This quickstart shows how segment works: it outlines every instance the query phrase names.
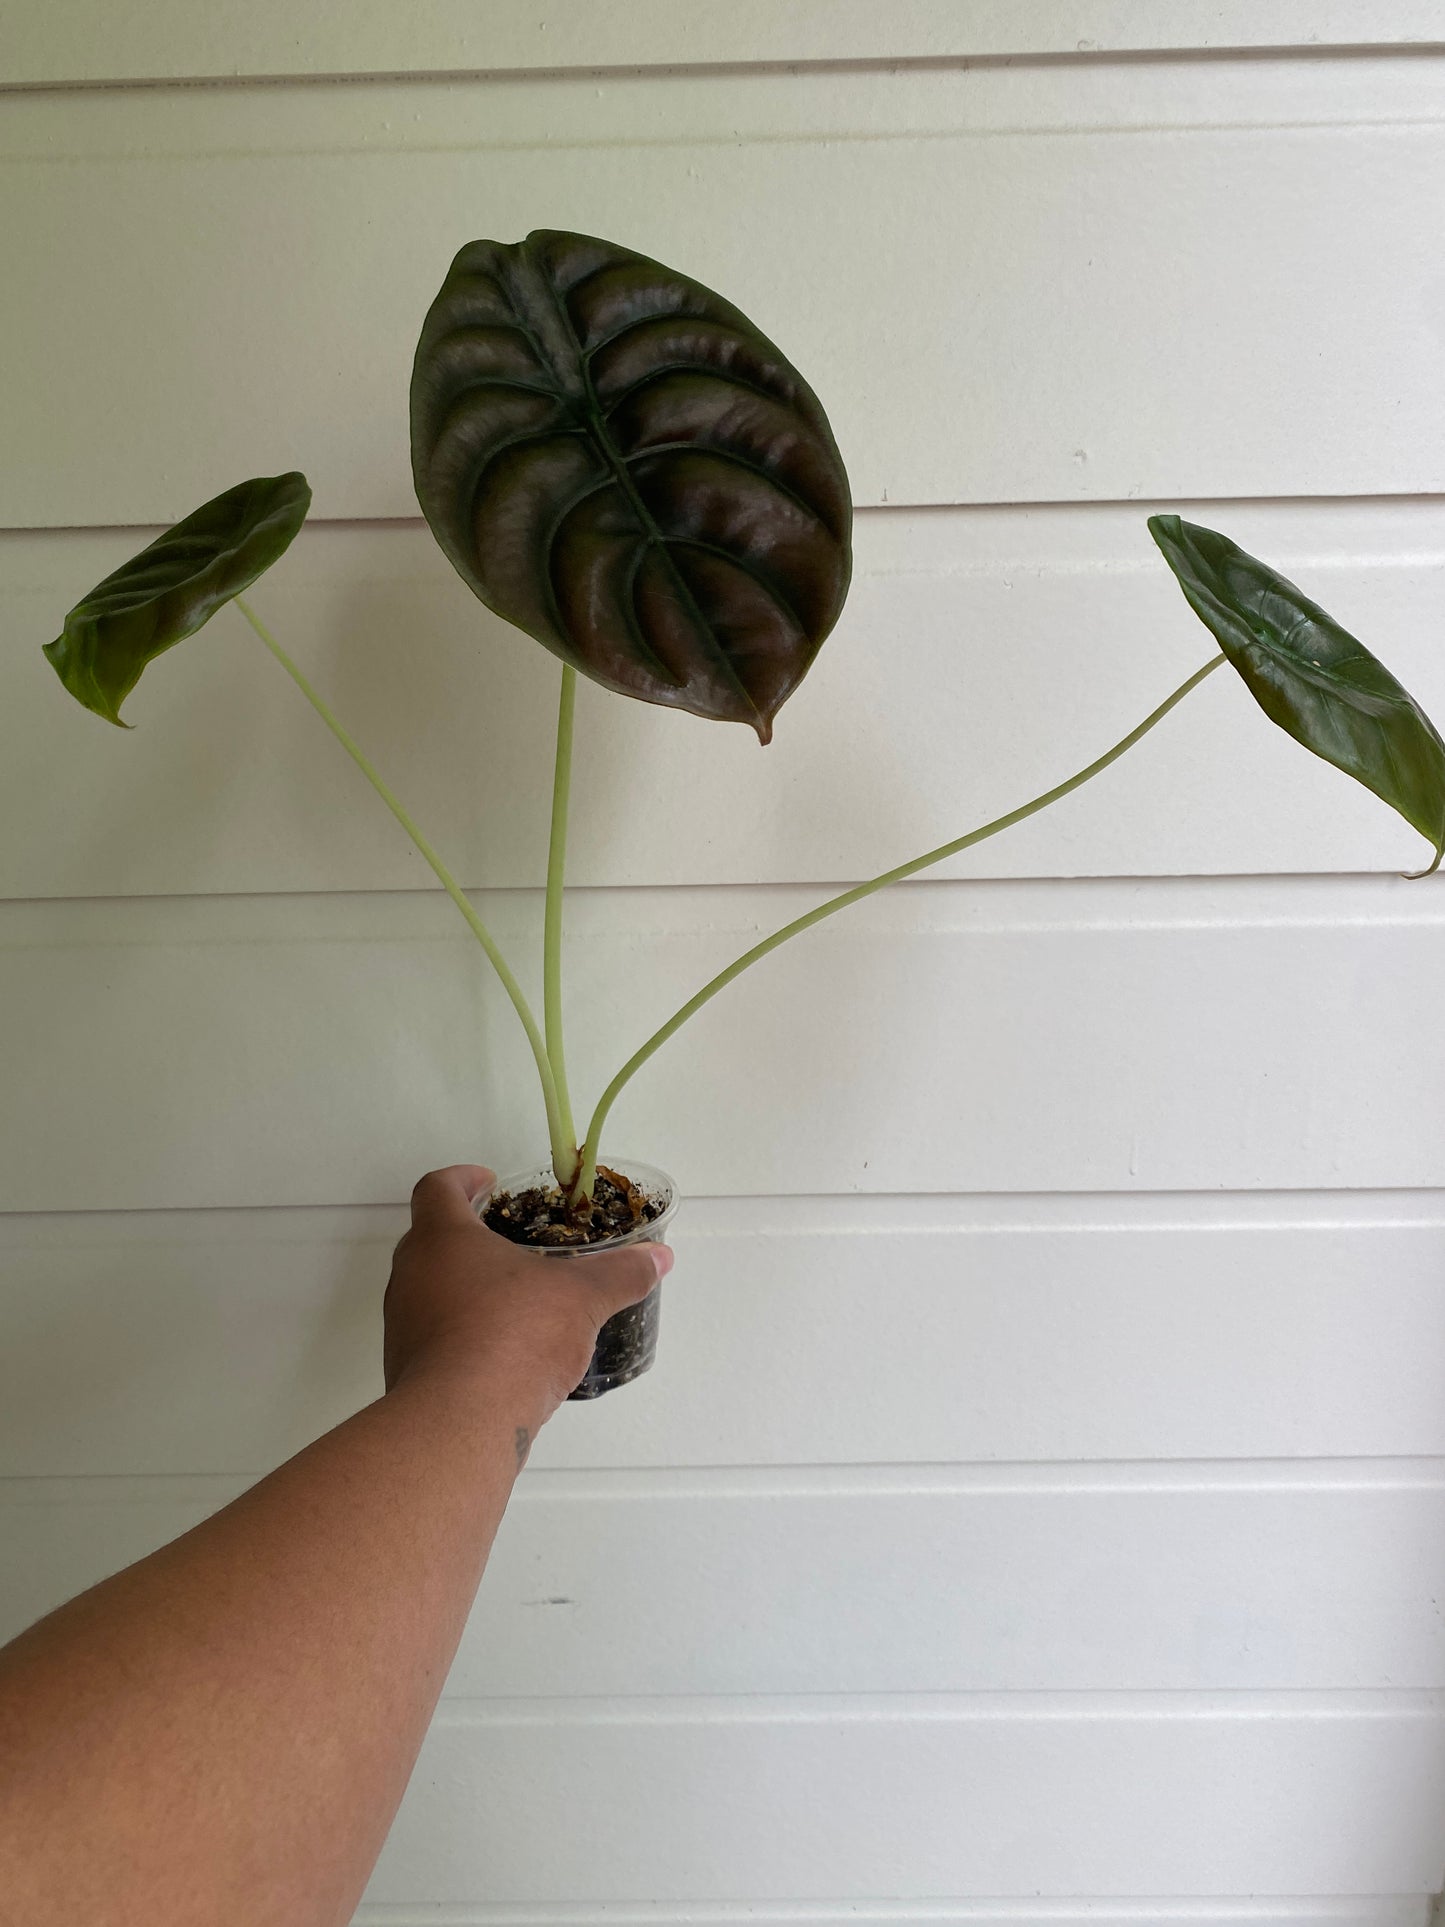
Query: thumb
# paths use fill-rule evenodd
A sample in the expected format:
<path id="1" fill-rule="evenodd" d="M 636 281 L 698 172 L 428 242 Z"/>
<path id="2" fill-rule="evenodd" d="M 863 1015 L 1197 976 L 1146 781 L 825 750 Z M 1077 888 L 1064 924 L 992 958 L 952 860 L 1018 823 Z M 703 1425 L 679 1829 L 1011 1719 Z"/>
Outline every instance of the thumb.
<path id="1" fill-rule="evenodd" d="M 586 1259 L 581 1268 L 598 1299 L 600 1319 L 604 1321 L 615 1313 L 646 1298 L 673 1266 L 674 1254 L 666 1245 L 644 1243 Z"/>
<path id="2" fill-rule="evenodd" d="M 494 1173 L 485 1166 L 457 1165 L 426 1173 L 415 1185 L 411 1200 L 412 1227 L 418 1231 L 478 1224 L 473 1200 L 494 1181 Z"/>

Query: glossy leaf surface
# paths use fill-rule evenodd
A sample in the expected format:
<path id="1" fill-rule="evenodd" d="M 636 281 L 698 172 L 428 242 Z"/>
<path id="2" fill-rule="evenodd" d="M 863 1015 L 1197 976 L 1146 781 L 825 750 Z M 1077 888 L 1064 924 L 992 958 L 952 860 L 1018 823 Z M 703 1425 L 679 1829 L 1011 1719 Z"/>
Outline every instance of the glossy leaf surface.
<path id="1" fill-rule="evenodd" d="M 253 479 L 226 491 L 177 524 L 101 582 L 67 614 L 62 634 L 43 649 L 68 690 L 83 706 L 123 727 L 120 708 L 150 660 L 201 628 L 217 608 L 243 591 L 284 553 L 305 520 L 312 494 L 303 475 L 293 474 Z"/>
<path id="2" fill-rule="evenodd" d="M 1193 607 L 1268 716 L 1312 752 L 1352 776 L 1393 807 L 1434 846 L 1436 868 L 1445 849 L 1445 744 L 1426 714 L 1383 664 L 1291 582 L 1224 536 L 1169 514 L 1151 517 L 1148 527 Z"/>
<path id="3" fill-rule="evenodd" d="M 686 276 L 603 239 L 543 230 L 514 245 L 478 240 L 459 252 L 421 330 L 412 383 L 412 455 L 418 499 L 440 545 L 481 600 L 567 661 L 612 690 L 716 719 L 747 722 L 767 742 L 775 713 L 804 675 L 842 608 L 850 573 L 851 502 L 845 470 L 821 404 L 783 355 L 736 308 Z"/>

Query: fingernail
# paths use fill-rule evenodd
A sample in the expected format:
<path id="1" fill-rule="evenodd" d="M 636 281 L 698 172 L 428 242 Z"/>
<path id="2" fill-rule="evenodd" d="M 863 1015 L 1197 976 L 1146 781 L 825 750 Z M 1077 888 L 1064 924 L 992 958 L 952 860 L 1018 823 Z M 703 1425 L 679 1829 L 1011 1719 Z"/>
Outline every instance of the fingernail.
<path id="1" fill-rule="evenodd" d="M 662 1245 L 651 1245 L 650 1249 L 657 1276 L 659 1281 L 667 1275 L 674 1266 L 674 1253 L 669 1247 Z"/>

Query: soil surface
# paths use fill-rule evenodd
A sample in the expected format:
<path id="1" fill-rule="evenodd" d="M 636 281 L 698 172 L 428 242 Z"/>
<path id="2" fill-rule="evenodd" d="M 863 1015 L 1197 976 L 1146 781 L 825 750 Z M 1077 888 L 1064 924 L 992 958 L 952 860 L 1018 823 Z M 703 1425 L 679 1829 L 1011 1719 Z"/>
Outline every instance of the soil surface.
<path id="1" fill-rule="evenodd" d="M 664 1210 L 664 1202 L 647 1194 L 643 1189 L 618 1172 L 599 1166 L 590 1213 L 577 1220 L 570 1215 L 566 1199 L 558 1185 L 536 1186 L 517 1193 L 498 1193 L 489 1201 L 483 1219 L 487 1226 L 515 1243 L 532 1246 L 584 1247 L 627 1233 L 658 1218 Z"/>

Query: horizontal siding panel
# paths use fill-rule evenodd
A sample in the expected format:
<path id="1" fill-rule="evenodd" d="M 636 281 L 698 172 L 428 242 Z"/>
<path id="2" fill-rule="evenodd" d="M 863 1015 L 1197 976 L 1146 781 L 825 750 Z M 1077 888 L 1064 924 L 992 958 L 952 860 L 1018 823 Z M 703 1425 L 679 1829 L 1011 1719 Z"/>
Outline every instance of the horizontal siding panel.
<path id="1" fill-rule="evenodd" d="M 856 580 L 841 624 L 763 753 L 751 734 L 581 686 L 570 864 L 577 885 L 854 882 L 987 821 L 1057 782 L 1117 740 L 1209 655 L 1212 646 L 1147 536 L 1145 506 L 867 513 L 858 522 Z M 0 537 L 0 627 L 16 644 L 0 658 L 0 708 L 11 723 L 0 783 L 0 897 L 406 889 L 431 882 L 421 858 L 235 612 L 156 666 L 128 707 L 135 734 L 113 730 L 69 702 L 40 651 L 74 600 L 141 546 L 148 532 Z M 254 599 L 469 887 L 535 885 L 545 872 L 558 663 L 472 598 L 421 526 L 314 527 Z M 1206 684 L 1113 770 L 1060 805 L 953 860 L 938 875 L 1027 876 L 1402 870 L 1429 860 L 1423 841 L 1372 796 L 1288 742 L 1226 671 Z M 1277 563 L 1378 650 L 1428 709 L 1445 716 L 1445 659 L 1436 645 L 1445 586 L 1445 508 L 1433 503 L 1201 504 L 1190 512 Z M 45 796 L 45 835 L 37 835 L 35 798 Z"/>
<path id="2" fill-rule="evenodd" d="M 684 1922 L 701 1927 L 879 1927 L 1017 1927 L 1183 1927 L 1429 1927 L 1430 1902 L 1425 1896 L 1352 1897 L 1347 1899 L 1183 1900 L 1175 1898 L 1006 1901 L 965 1899 L 932 1902 L 716 1904 L 687 1903 L 686 1907 L 632 1903 L 597 1907 L 573 1906 L 414 1908 L 364 1904 L 356 1916 L 356 1927 L 683 1927 Z"/>
<path id="3" fill-rule="evenodd" d="M 1297 1470 L 1136 1469 L 968 1474 L 950 1471 L 654 1475 L 532 1473 L 520 1484 L 447 1685 L 465 1698 L 1006 1690 L 1445 1688 L 1445 1466 L 1365 1468 L 1345 1462 Z M 177 1536 L 231 1496 L 228 1489 L 171 1492 L 172 1481 L 0 1482 L 0 1641 L 86 1586 Z"/>
<path id="4" fill-rule="evenodd" d="M 663 1163 L 688 1195 L 1440 1186 L 1445 1180 L 1445 1044 L 1434 1021 L 1445 882 L 1280 879 L 1135 884 L 919 883 L 865 902 L 779 951 L 699 1015 L 622 1094 L 603 1144 Z M 533 1065 L 513 1016 L 451 904 L 436 894 L 0 905 L 0 1056 L 8 1064 L 0 1207 L 14 1211 L 387 1202 L 407 1193 L 419 1168 L 487 1150 L 502 1169 L 527 1161 L 542 1136 Z M 581 893 L 573 907 L 571 1070 L 579 1104 L 700 983 L 815 897 L 785 890 Z M 541 909 L 534 896 L 483 900 L 504 947 L 535 942 Z"/>
<path id="5" fill-rule="evenodd" d="M 1440 1812 L 1445 1801 L 1445 1721 L 1439 1696 L 1244 1696 L 1078 1699 L 1003 1695 L 973 1699 L 574 1703 L 564 1712 L 521 1701 L 513 1712 L 450 1707 L 435 1722 L 368 1896 L 381 1903 L 462 1903 L 482 1891 L 496 1902 L 728 1899 L 744 1884 L 754 1899 L 794 1898 L 820 1890 L 862 1898 L 1107 1893 L 1126 1885 L 1172 1894 L 1428 1892 L 1441 1877 Z"/>
<path id="6" fill-rule="evenodd" d="M 535 1468 L 674 1467 L 1445 1455 L 1445 1209 L 1440 1198 L 1281 1197 L 691 1202 L 680 1216 L 658 1367 L 624 1395 L 561 1410 L 534 1450 Z M 0 1475 L 259 1474 L 380 1392 L 380 1294 L 404 1211 L 272 1211 L 0 1218 Z M 177 1501 L 207 1509 L 210 1490 Z"/>
<path id="7" fill-rule="evenodd" d="M 9 91 L 0 100 L 0 155 L 16 160 L 156 159 L 286 152 L 376 154 L 474 147 L 549 147 L 838 139 L 972 134 L 1329 127 L 1438 122 L 1442 116 L 1440 57 L 1378 51 L 1360 58 L 1272 57 L 1258 60 L 1101 60 L 830 67 L 826 73 L 672 68 L 663 73 L 513 74 L 501 85 L 468 77 L 376 80 L 354 87 L 311 86 L 283 80 L 232 87 L 101 88 L 78 95 L 51 90 Z"/>
<path id="8" fill-rule="evenodd" d="M 301 148 L 273 141 L 259 117 L 247 152 L 215 152 L 202 128 L 188 151 L 152 156 L 146 137 L 170 109 L 165 94 L 135 94 L 123 152 L 69 154 L 65 129 L 86 110 L 63 96 L 50 102 L 52 159 L 15 156 L 0 168 L 6 279 L 0 322 L 10 354 L 30 375 L 6 393 L 0 431 L 13 456 L 0 487 L 0 525 L 15 527 L 167 522 L 242 475 L 305 467 L 326 517 L 413 514 L 405 419 L 407 377 L 421 316 L 457 246 L 480 231 L 508 238 L 543 225 L 613 235 L 726 291 L 799 363 L 826 402 L 862 504 L 1429 492 L 1445 486 L 1445 403 L 1435 382 L 1434 283 L 1417 235 L 1445 213 L 1445 69 L 1433 68 L 1435 120 L 1393 123 L 1387 96 L 1370 124 L 1164 127 L 963 134 L 917 125 L 923 111 L 904 90 L 829 137 L 643 129 L 617 119 L 580 140 L 559 112 L 518 141 L 488 138 L 490 83 L 472 83 L 472 129 L 446 147 L 359 148 L 347 123 L 328 147 L 326 91 L 311 99 Z M 1250 301 L 1239 302 L 1229 263 L 1248 264 Z M 835 214 L 848 209 L 846 252 Z"/>
<path id="9" fill-rule="evenodd" d="M 314 75 L 863 60 L 1426 43 L 1440 40 L 1439 12 L 1424 0 L 1272 0 L 1268 8 L 1228 1 L 1088 0 L 1062 8 L 1053 0 L 901 0 L 884 14 L 862 0 L 796 0 L 783 10 L 765 0 L 744 0 L 720 11 L 697 0 L 631 0 L 624 6 L 565 0 L 474 10 L 459 0 L 419 0 L 403 23 L 384 0 L 354 0 L 343 15 L 316 6 L 298 11 L 279 0 L 258 0 L 240 16 L 170 0 L 155 0 L 125 33 L 102 0 L 60 0 L 42 15 L 17 0 L 6 0 L 0 82 L 14 85 L 203 77 L 225 80 L 254 75 Z"/>

